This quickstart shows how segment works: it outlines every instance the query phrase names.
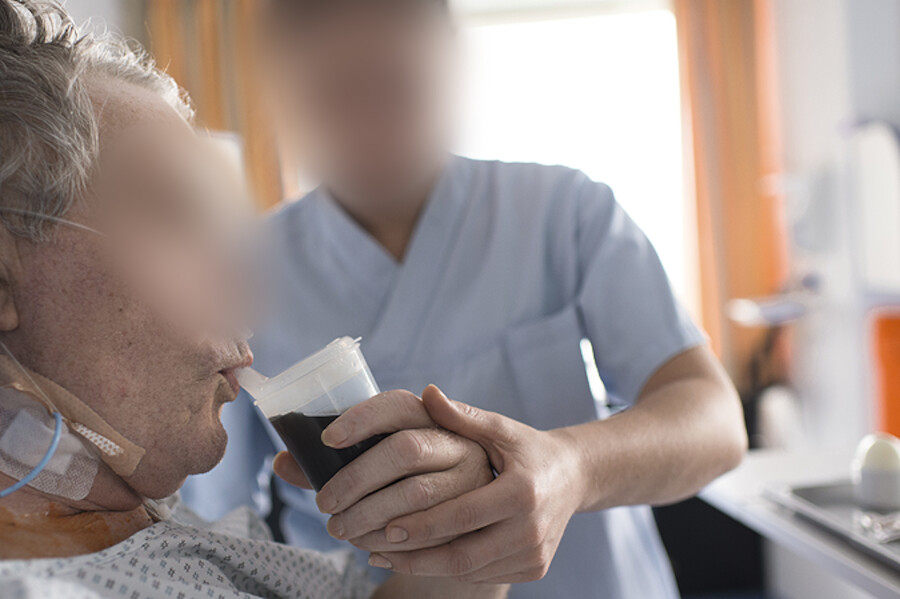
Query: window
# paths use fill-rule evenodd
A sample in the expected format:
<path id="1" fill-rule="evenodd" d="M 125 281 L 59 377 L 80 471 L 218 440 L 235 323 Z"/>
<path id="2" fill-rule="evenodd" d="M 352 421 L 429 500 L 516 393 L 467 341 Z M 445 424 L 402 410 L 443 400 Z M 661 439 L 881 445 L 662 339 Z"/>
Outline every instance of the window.
<path id="1" fill-rule="evenodd" d="M 553 18 L 552 13 L 528 20 L 493 19 L 484 23 L 463 21 L 461 36 L 466 56 L 462 128 L 456 151 L 474 158 L 561 164 L 581 169 L 593 178 L 611 185 L 620 203 L 645 231 L 658 250 L 675 289 L 688 304 L 694 304 L 692 253 L 689 243 L 693 221 L 684 193 L 682 129 L 676 27 L 673 12 L 659 9 L 630 13 Z"/>

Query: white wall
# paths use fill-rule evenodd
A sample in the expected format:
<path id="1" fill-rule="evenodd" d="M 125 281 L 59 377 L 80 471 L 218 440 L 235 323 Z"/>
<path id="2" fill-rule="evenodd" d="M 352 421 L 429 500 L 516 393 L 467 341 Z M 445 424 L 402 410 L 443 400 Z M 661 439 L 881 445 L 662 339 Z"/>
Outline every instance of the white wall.
<path id="1" fill-rule="evenodd" d="M 900 125 L 900 58 L 900 35 L 897 30 L 900 23 L 900 3 L 895 0 L 849 0 L 845 2 L 848 32 L 848 48 L 851 62 L 850 75 L 851 108 L 855 117 L 885 119 L 896 125 Z"/>
<path id="2" fill-rule="evenodd" d="M 841 317 L 849 310 L 845 236 L 842 230 L 843 220 L 838 215 L 838 193 L 836 155 L 840 146 L 842 126 L 852 119 L 851 62 L 847 4 L 866 0 L 772 0 L 775 15 L 782 125 L 784 137 L 784 186 L 789 213 L 804 223 L 794 225 L 792 232 L 794 267 L 801 276 L 813 272 L 822 277 L 828 296 L 819 310 L 795 327 L 794 380 L 799 387 L 807 436 L 817 445 L 854 443 L 868 428 L 867 415 L 860 401 L 850 402 L 849 398 L 859 394 L 859 371 L 854 359 L 853 323 Z"/>
<path id="3" fill-rule="evenodd" d="M 850 112 L 850 96 L 848 67 L 848 44 L 845 33 L 844 0 L 775 0 L 771 3 L 775 12 L 780 94 L 785 147 L 785 168 L 790 173 L 800 173 L 816 169 L 832 157 L 838 125 Z"/>
<path id="4" fill-rule="evenodd" d="M 867 119 L 884 119 L 900 125 L 900 3 L 895 0 L 772 0 L 776 19 L 784 141 L 785 189 L 792 211 L 797 214 L 804 203 L 813 206 L 806 226 L 794 228 L 794 258 L 797 269 L 818 271 L 824 279 L 823 302 L 816 314 L 795 327 L 795 377 L 802 399 L 808 435 L 817 446 L 851 445 L 873 426 L 873 400 L 867 388 L 863 310 L 854 279 L 848 224 L 854 216 L 853 202 L 842 186 L 843 167 L 841 154 L 853 125 Z M 837 582 L 831 574 L 800 562 L 786 551 L 769 552 L 771 594 L 782 599 L 847 599 L 861 596 Z"/>
<path id="5" fill-rule="evenodd" d="M 854 274 L 850 229 L 858 212 L 844 187 L 842 153 L 854 125 L 869 119 L 883 119 L 900 126 L 900 34 L 900 3 L 895 0 L 772 0 L 776 17 L 784 143 L 785 189 L 791 214 L 807 211 L 803 226 L 793 227 L 795 266 L 802 271 L 814 271 L 822 275 L 825 293 L 820 311 L 797 327 L 796 378 L 805 403 L 804 410 L 810 436 L 818 445 L 849 445 L 874 427 L 874 405 L 866 384 L 866 372 L 863 304 Z"/>
<path id="6" fill-rule="evenodd" d="M 647 0 L 451 0 L 450 4 L 456 10 L 463 13 L 515 12 L 525 10 L 539 10 L 549 8 L 555 10 L 562 8 L 569 9 L 595 9 L 606 10 L 617 5 L 630 5 L 647 4 Z M 648 0 L 658 4 L 667 0 Z"/>
<path id="7" fill-rule="evenodd" d="M 65 6 L 78 24 L 90 19 L 96 24 L 108 27 L 112 30 L 117 31 L 130 37 L 137 37 L 141 35 L 140 24 L 140 9 L 142 3 L 136 0 L 66 0 Z"/>
<path id="8" fill-rule="evenodd" d="M 512 20 L 521 21 L 580 17 L 601 14 L 613 14 L 623 12 L 632 13 L 636 11 L 667 9 L 671 8 L 671 0 L 451 0 L 450 4 L 463 23 L 470 24 L 507 23 Z"/>

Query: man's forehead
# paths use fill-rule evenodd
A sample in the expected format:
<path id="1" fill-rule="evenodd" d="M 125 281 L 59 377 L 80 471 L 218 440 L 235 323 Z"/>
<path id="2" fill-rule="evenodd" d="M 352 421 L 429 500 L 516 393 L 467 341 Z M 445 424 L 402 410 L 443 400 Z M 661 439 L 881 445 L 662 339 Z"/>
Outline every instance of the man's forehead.
<path id="1" fill-rule="evenodd" d="M 123 129 L 102 153 L 94 189 L 106 207 L 111 203 L 121 208 L 155 206 L 157 210 L 176 206 L 186 202 L 194 207 L 215 208 L 218 199 L 227 204 L 233 197 L 244 198 L 245 189 L 237 166 L 224 158 L 203 136 L 189 129 L 156 126 L 151 121 Z"/>
<path id="2" fill-rule="evenodd" d="M 152 173 L 168 167 L 173 167 L 197 154 L 199 143 L 192 128 L 179 113 L 154 91 L 136 85 L 106 77 L 90 79 L 88 87 L 99 125 L 100 140 L 99 172 L 103 178 L 116 177 L 131 177 L 140 172 Z"/>
<path id="3" fill-rule="evenodd" d="M 105 206 L 113 205 L 123 208 L 151 205 L 161 209 L 189 199 L 195 203 L 207 196 L 223 197 L 229 194 L 242 195 L 243 189 L 238 177 L 204 136 L 198 134 L 186 120 L 154 92 L 135 85 L 104 79 L 89 87 L 101 123 L 100 154 L 94 181 L 94 190 Z"/>
<path id="4" fill-rule="evenodd" d="M 192 128 L 179 113 L 156 92 L 141 86 L 108 76 L 100 75 L 90 75 L 85 81 L 94 109 L 99 127 L 101 152 L 129 130 L 137 128 L 152 130 L 169 131 L 173 133 L 190 134 Z"/>

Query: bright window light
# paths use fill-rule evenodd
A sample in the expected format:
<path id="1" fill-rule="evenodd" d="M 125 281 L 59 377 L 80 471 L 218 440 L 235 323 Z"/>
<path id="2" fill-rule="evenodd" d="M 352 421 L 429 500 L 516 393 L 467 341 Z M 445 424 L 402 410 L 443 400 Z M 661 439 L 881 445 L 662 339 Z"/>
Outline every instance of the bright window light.
<path id="1" fill-rule="evenodd" d="M 682 128 L 676 28 L 673 13 L 664 9 L 643 12 L 520 22 L 463 25 L 461 35 L 467 58 L 462 127 L 456 151 L 474 158 L 559 164 L 581 169 L 593 178 L 609 184 L 626 210 L 646 232 L 660 254 L 676 292 L 690 304 L 695 296 L 688 239 L 692 218 L 684 197 Z"/>

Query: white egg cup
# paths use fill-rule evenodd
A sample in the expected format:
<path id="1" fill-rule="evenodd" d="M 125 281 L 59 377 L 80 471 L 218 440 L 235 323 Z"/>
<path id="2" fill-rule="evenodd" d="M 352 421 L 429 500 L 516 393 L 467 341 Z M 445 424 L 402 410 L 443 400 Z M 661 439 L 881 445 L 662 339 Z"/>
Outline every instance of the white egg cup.
<path id="1" fill-rule="evenodd" d="M 860 443 L 851 467 L 851 475 L 854 497 L 860 507 L 883 512 L 900 511 L 900 440 L 893 436 L 881 433 L 866 436 Z"/>
<path id="2" fill-rule="evenodd" d="M 854 489 L 854 497 L 861 507 L 878 511 L 900 511 L 900 471 L 861 468 L 859 470 L 854 469 L 853 483 Z"/>

